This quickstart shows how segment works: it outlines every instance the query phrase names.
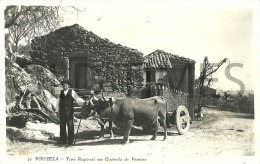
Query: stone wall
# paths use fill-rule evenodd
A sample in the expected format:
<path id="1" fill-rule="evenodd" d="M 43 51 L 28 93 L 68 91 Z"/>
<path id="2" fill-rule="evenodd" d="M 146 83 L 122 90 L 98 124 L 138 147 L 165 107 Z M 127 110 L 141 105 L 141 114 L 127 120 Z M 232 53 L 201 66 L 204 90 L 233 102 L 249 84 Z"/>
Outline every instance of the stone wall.
<path id="1" fill-rule="evenodd" d="M 88 63 L 88 67 L 91 68 L 92 74 L 91 80 L 95 81 L 97 79 L 103 79 L 104 85 L 106 85 L 104 89 L 120 90 L 127 93 L 129 88 L 133 88 L 137 89 L 143 87 L 143 69 L 141 66 L 143 63 L 143 54 L 137 50 L 111 42 L 107 38 L 103 39 L 92 32 L 87 30 L 76 24 L 75 25 L 63 27 L 44 36 L 34 38 L 31 43 L 32 51 L 30 52 L 34 63 L 41 65 L 52 70 L 59 80 L 70 78 L 72 72 L 68 72 L 67 65 L 72 66 L 67 62 L 74 58 L 83 58 Z M 96 83 L 93 87 L 100 87 L 100 84 Z"/>

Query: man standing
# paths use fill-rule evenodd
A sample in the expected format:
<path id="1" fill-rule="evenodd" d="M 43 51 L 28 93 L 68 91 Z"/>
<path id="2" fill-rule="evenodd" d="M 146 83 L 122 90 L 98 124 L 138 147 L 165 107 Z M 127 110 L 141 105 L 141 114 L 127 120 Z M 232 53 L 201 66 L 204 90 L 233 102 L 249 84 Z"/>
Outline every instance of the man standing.
<path id="1" fill-rule="evenodd" d="M 74 116 L 73 101 L 76 101 L 79 105 L 84 103 L 84 100 L 78 96 L 74 90 L 68 88 L 72 85 L 71 84 L 69 81 L 62 81 L 61 84 L 63 88 L 63 90 L 61 90 L 60 95 L 57 102 L 58 102 L 59 115 L 60 119 L 60 139 L 58 143 L 61 144 L 69 143 L 67 144 L 69 145 L 73 145 L 74 135 Z M 68 129 L 68 134 L 67 136 L 66 125 Z"/>

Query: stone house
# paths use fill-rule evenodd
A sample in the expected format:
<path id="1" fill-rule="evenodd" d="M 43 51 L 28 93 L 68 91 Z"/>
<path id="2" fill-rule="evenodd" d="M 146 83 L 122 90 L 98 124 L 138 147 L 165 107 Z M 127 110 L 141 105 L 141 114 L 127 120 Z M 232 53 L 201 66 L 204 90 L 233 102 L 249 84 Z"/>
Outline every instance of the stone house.
<path id="1" fill-rule="evenodd" d="M 52 70 L 60 81 L 65 79 L 70 80 L 74 88 L 90 90 L 91 89 L 97 90 L 112 91 L 119 90 L 126 93 L 128 88 L 133 87 L 140 89 L 143 84 L 143 72 L 142 68 L 143 60 L 143 54 L 135 49 L 114 43 L 105 38 L 102 38 L 90 31 L 85 30 L 84 28 L 76 24 L 75 25 L 63 27 L 43 36 L 33 38 L 31 46 L 32 47 L 31 56 L 36 63 Z"/>
<path id="2" fill-rule="evenodd" d="M 146 91 L 144 96 L 149 97 L 155 95 L 162 95 L 168 99 L 168 108 L 171 110 L 175 110 L 178 106 L 182 105 L 187 106 L 192 119 L 193 118 L 194 98 L 194 91 L 195 69 L 195 62 L 194 60 L 169 53 L 162 50 L 157 50 L 145 56 L 144 57 L 144 73 L 143 75 L 145 84 L 153 86 L 152 89 Z"/>

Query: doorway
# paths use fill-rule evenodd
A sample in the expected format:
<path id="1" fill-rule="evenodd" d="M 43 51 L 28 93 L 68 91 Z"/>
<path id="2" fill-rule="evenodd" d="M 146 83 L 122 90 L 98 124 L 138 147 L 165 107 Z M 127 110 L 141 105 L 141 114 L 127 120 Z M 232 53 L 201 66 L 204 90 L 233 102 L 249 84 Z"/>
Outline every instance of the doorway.
<path id="1" fill-rule="evenodd" d="M 92 79 L 91 70 L 88 66 L 88 64 L 84 63 L 79 63 L 75 65 L 75 86 L 76 88 L 91 89 L 92 83 Z"/>

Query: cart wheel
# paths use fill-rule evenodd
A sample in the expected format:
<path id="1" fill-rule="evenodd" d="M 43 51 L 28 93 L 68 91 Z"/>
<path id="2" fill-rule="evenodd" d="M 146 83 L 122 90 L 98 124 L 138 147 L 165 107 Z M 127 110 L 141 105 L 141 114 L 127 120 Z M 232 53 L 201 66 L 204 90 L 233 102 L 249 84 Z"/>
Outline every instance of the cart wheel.
<path id="1" fill-rule="evenodd" d="M 190 118 L 189 113 L 186 107 L 184 106 L 179 106 L 176 111 L 175 121 L 175 125 L 179 134 L 185 134 L 188 130 L 190 126 Z"/>

